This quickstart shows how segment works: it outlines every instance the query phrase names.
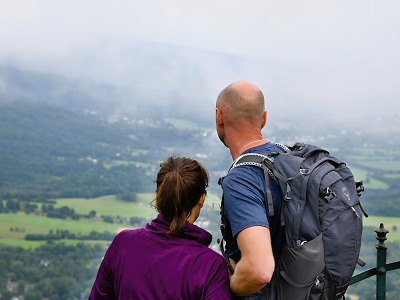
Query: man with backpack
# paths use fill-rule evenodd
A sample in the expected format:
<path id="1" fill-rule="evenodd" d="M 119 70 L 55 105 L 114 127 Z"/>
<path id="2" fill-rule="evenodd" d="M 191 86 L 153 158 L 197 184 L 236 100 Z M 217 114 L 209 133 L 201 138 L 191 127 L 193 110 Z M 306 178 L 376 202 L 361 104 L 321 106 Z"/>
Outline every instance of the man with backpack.
<path id="1" fill-rule="evenodd" d="M 219 138 L 230 150 L 233 162 L 227 175 L 219 180 L 223 190 L 221 205 L 221 230 L 223 239 L 220 243 L 220 248 L 231 271 L 230 285 L 233 296 L 242 299 L 275 300 L 306 300 L 310 299 L 331 300 L 343 299 L 348 287 L 357 263 L 364 264 L 359 257 L 362 232 L 362 221 L 367 215 L 362 208 L 359 197 L 364 189 L 362 181 L 356 182 L 350 169 L 342 160 L 332 155 L 325 149 L 313 145 L 297 142 L 292 147 L 268 142 L 261 136 L 261 130 L 266 125 L 267 114 L 264 107 L 264 98 L 262 92 L 255 86 L 248 82 L 240 81 L 227 86 L 218 96 L 216 106 L 216 127 Z"/>
<path id="2" fill-rule="evenodd" d="M 243 166 L 232 169 L 222 182 L 223 196 L 223 234 L 226 244 L 225 252 L 234 269 L 233 273 L 230 278 L 232 296 L 243 299 L 276 299 L 274 295 L 275 291 L 270 282 L 282 249 L 283 238 L 283 229 L 280 218 L 281 200 L 281 195 L 278 184 L 269 177 L 269 189 L 266 188 L 265 174 L 262 169 L 251 166 Z M 216 130 L 221 141 L 230 151 L 233 161 L 245 152 L 258 153 L 265 156 L 271 153 L 282 152 L 280 148 L 264 139 L 261 132 L 267 122 L 267 113 L 265 109 L 263 92 L 254 84 L 244 81 L 240 81 L 232 84 L 221 91 L 216 102 Z M 273 205 L 268 206 L 266 199 L 272 196 Z"/>

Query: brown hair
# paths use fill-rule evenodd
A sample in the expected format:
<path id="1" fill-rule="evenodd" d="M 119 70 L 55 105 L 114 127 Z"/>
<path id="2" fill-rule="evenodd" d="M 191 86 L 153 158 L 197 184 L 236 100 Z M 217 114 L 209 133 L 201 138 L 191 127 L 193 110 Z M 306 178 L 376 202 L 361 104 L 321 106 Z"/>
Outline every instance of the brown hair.
<path id="1" fill-rule="evenodd" d="M 158 212 L 168 218 L 171 222 L 168 235 L 176 236 L 181 233 L 192 210 L 196 206 L 199 201 L 201 196 L 205 193 L 208 185 L 209 177 L 207 170 L 197 161 L 189 158 L 171 156 L 160 163 L 160 169 L 157 175 L 156 182 L 156 191 L 155 206 Z"/>

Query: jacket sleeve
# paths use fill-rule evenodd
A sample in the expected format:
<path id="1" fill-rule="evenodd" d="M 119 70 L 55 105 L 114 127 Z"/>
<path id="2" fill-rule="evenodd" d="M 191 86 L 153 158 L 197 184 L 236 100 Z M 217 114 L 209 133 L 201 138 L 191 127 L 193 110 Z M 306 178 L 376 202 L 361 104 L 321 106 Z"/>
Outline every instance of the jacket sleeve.
<path id="1" fill-rule="evenodd" d="M 89 300 L 112 300 L 117 299 L 118 291 L 114 290 L 118 288 L 118 283 L 115 278 L 115 274 L 114 265 L 116 261 L 125 247 L 128 242 L 132 242 L 130 233 L 135 232 L 131 230 L 125 230 L 118 233 L 111 244 L 107 250 L 101 263 L 94 283 L 91 292 L 89 296 Z"/>
<path id="2" fill-rule="evenodd" d="M 124 235 L 121 231 L 115 238 L 107 250 L 102 261 L 98 270 L 96 278 L 92 287 L 92 289 L 88 299 L 91 300 L 112 300 L 117 299 L 113 284 L 114 280 L 112 270 L 113 263 L 118 255 L 121 244 L 124 240 Z"/>
<path id="3" fill-rule="evenodd" d="M 116 298 L 112 284 L 112 279 L 110 274 L 108 270 L 107 269 L 107 255 L 106 255 L 103 260 L 99 268 L 94 284 L 93 284 L 91 292 L 88 299 L 91 300 L 101 300 L 99 299 L 109 300 L 116 299 Z"/>
<path id="4" fill-rule="evenodd" d="M 205 294 L 204 300 L 226 300 L 231 299 L 230 287 L 228 269 L 225 260 L 220 256 L 215 262 L 212 266 L 209 275 L 208 285 L 206 289 Z"/>

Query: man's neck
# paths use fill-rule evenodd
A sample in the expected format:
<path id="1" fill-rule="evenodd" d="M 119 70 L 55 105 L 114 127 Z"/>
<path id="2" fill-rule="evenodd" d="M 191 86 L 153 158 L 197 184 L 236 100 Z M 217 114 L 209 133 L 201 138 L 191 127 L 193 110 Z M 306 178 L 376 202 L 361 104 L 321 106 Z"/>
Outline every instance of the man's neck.
<path id="1" fill-rule="evenodd" d="M 267 141 L 261 136 L 257 136 L 259 137 L 256 137 L 252 140 L 246 139 L 245 142 L 238 143 L 236 147 L 231 147 L 230 149 L 231 155 L 233 160 L 237 159 L 242 153 L 251 148 L 265 144 Z"/>

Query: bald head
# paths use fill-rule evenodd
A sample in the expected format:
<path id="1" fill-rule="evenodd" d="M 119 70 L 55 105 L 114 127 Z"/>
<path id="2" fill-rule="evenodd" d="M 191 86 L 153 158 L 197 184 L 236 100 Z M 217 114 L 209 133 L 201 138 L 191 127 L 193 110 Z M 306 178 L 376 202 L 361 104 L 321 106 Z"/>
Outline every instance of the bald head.
<path id="1" fill-rule="evenodd" d="M 264 97 L 262 92 L 258 87 L 251 83 L 246 81 L 240 81 L 233 83 L 222 90 L 217 99 L 216 107 L 224 111 L 226 121 L 238 124 L 244 121 L 253 121 L 257 122 L 262 119 L 265 108 Z"/>

